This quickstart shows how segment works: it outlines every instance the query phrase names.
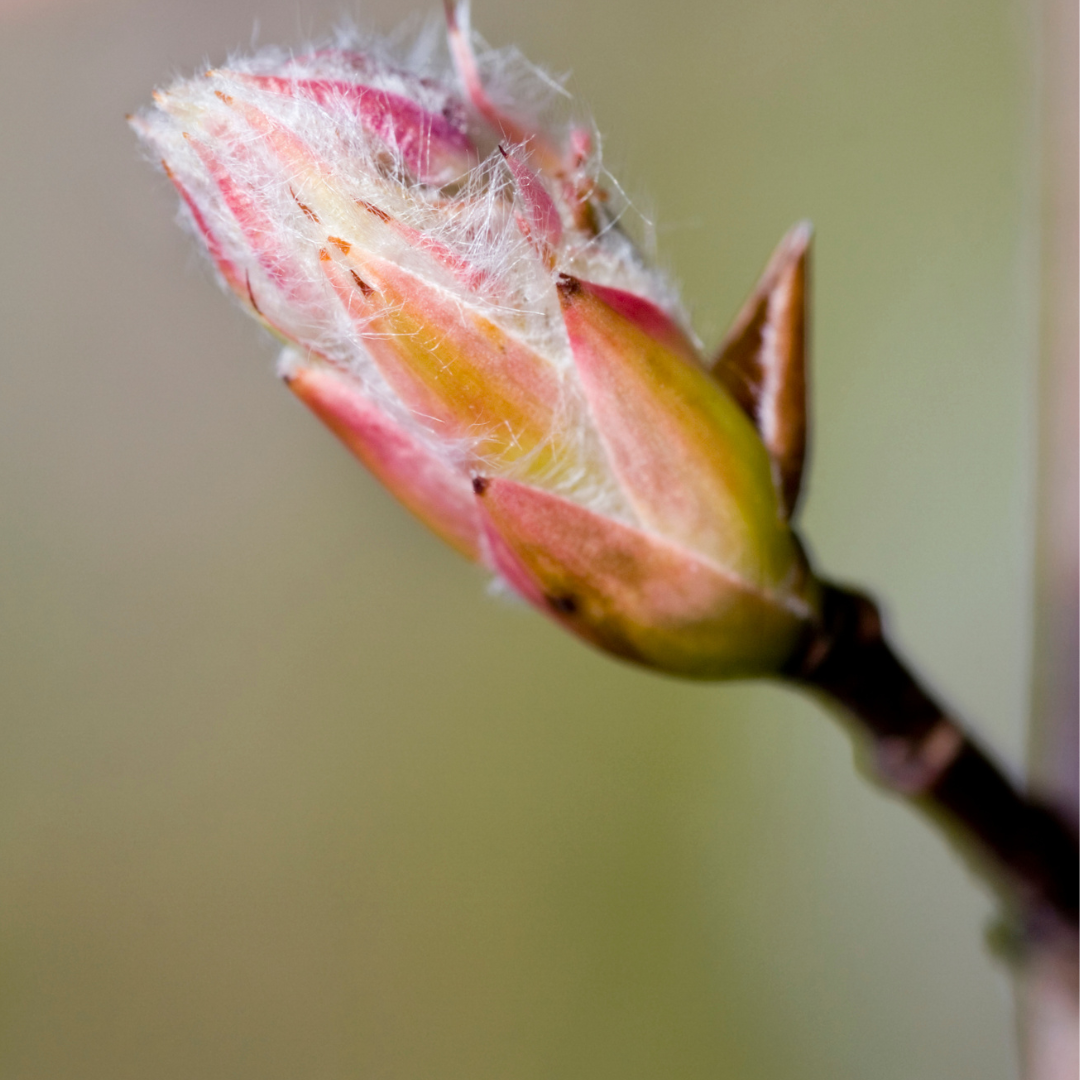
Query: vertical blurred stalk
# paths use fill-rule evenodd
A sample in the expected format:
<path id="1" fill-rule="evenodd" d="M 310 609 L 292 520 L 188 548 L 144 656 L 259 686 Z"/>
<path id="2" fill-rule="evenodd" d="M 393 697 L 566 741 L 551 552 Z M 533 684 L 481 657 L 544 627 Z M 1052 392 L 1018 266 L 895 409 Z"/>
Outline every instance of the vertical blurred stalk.
<path id="1" fill-rule="evenodd" d="M 1078 665 L 1080 613 L 1078 494 L 1078 397 L 1080 393 L 1080 299 L 1078 193 L 1078 123 L 1078 53 L 1080 38 L 1077 0 L 1035 0 L 1040 132 L 1041 209 L 1039 439 L 1033 682 L 1030 755 L 1031 785 L 1076 823 L 1078 810 Z M 1029 956 L 1019 979 L 1025 1075 L 1029 1080 L 1076 1080 L 1078 1073 L 1078 998 L 1075 940 L 1057 940 L 1051 927 Z"/>

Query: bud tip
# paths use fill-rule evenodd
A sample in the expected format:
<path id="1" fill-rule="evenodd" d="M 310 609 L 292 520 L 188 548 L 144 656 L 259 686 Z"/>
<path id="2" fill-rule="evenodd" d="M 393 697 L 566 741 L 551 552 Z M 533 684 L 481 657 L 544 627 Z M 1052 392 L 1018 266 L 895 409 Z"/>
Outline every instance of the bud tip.
<path id="1" fill-rule="evenodd" d="M 556 283 L 560 301 L 564 303 L 581 291 L 581 284 L 580 279 L 568 274 L 560 273 Z"/>

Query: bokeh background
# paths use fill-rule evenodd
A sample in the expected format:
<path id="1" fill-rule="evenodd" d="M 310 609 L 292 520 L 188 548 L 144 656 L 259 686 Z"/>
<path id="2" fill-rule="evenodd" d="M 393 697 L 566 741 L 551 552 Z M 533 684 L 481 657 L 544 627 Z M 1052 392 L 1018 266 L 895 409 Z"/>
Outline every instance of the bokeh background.
<path id="1" fill-rule="evenodd" d="M 0 0 L 0 1075 L 6 1080 L 637 1078 L 1004 1080 L 1016 1074 L 1014 1021 L 1007 973 L 984 942 L 994 907 L 936 833 L 857 774 L 845 732 L 818 704 L 772 684 L 695 686 L 631 669 L 589 650 L 526 610 L 488 596 L 482 576 L 428 536 L 379 489 L 273 377 L 274 348 L 219 291 L 175 221 L 174 193 L 142 160 L 123 118 L 159 85 L 253 40 L 294 45 L 328 30 L 343 10 L 383 29 L 434 2 L 369 0 L 359 9 L 324 0 Z M 1021 0 L 551 0 L 545 3 L 475 1 L 473 22 L 486 38 L 563 73 L 604 131 L 607 162 L 655 224 L 660 259 L 680 279 L 704 340 L 715 344 L 785 228 L 803 216 L 815 221 L 813 457 L 802 526 L 823 569 L 880 592 L 899 642 L 942 694 L 1017 771 L 1023 762 L 1030 648 L 1038 195 L 1033 31 Z"/>

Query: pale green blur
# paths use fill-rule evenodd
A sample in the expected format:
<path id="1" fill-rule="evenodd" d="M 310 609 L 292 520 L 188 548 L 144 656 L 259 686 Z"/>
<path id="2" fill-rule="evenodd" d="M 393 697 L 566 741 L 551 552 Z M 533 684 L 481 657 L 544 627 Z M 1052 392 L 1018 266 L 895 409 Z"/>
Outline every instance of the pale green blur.
<path id="1" fill-rule="evenodd" d="M 933 831 L 858 775 L 843 730 L 813 702 L 769 685 L 694 686 L 637 671 L 593 652 L 526 609 L 487 596 L 483 578 L 401 511 L 273 377 L 274 348 L 216 288 L 174 222 L 176 196 L 140 159 L 123 117 L 160 84 L 251 40 L 293 44 L 330 26 L 337 4 L 242 0 L 25 0 L 0 7 L 0 462 L 0 1076 L 5 1080 L 716 1080 L 1005 1080 L 1016 1073 L 1008 980 L 983 943 L 993 906 Z M 682 279 L 702 336 L 714 345 L 784 231 L 802 216 L 815 221 L 813 454 L 802 522 L 823 570 L 879 590 L 901 642 L 947 700 L 1017 767 L 1027 680 L 1034 192 L 1031 72 L 1024 10 L 1012 3 L 836 0 L 475 2 L 474 22 L 493 44 L 517 44 L 593 106 L 610 166 L 656 222 L 662 260 Z M 381 0 L 366 17 L 389 29 L 405 5 Z"/>

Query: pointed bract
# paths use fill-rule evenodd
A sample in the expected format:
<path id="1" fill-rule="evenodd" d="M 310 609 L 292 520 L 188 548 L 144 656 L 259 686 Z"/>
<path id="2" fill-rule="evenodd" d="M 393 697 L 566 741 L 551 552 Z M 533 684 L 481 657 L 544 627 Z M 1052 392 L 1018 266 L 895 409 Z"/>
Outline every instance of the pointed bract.
<path id="1" fill-rule="evenodd" d="M 812 230 L 808 223 L 801 223 L 790 231 L 779 244 L 757 286 L 744 305 L 722 345 L 712 366 L 713 374 L 752 419 L 772 460 L 774 477 L 786 519 L 793 515 L 799 495 L 806 453 L 807 433 L 807 316 L 808 264 Z"/>

